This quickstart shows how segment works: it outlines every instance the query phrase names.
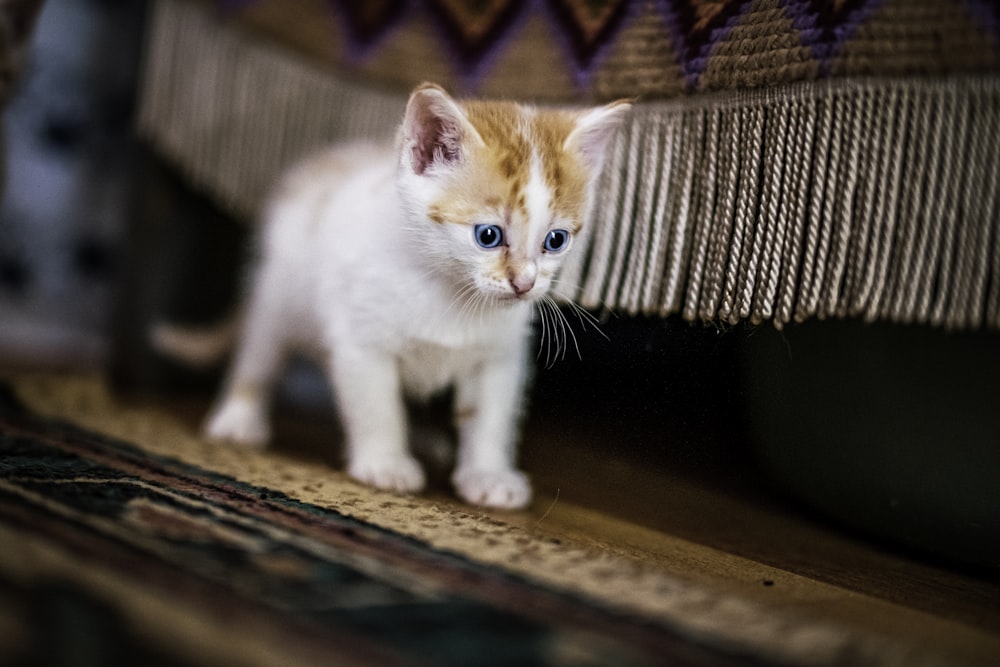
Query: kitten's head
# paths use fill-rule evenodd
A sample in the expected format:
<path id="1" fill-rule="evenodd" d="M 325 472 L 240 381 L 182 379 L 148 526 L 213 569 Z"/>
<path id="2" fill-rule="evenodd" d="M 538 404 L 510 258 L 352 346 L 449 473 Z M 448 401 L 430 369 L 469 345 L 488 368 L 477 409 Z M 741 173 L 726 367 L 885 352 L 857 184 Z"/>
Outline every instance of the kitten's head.
<path id="1" fill-rule="evenodd" d="M 583 227 L 593 188 L 608 142 L 631 106 L 624 101 L 584 111 L 543 110 L 505 102 L 456 102 L 438 87 L 427 83 L 412 92 L 400 132 L 399 190 L 411 230 L 422 245 L 420 251 L 459 288 L 494 303 L 514 303 L 544 296 Z"/>

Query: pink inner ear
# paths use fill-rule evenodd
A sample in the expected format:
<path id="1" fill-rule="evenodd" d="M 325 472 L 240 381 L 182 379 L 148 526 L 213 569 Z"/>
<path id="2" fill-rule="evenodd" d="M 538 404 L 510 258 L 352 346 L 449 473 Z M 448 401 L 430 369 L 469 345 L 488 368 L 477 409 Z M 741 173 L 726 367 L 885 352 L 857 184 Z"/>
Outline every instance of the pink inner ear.
<path id="1" fill-rule="evenodd" d="M 439 113 L 425 105 L 418 113 L 415 123 L 415 142 L 412 148 L 412 163 L 414 172 L 418 175 L 422 175 L 433 165 L 446 165 L 459 161 L 462 136 L 462 128 L 455 120 Z"/>
<path id="2" fill-rule="evenodd" d="M 633 105 L 626 102 L 616 102 L 591 111 L 582 116 L 577 127 L 568 139 L 568 143 L 573 143 L 595 164 L 601 164 L 610 141 Z"/>

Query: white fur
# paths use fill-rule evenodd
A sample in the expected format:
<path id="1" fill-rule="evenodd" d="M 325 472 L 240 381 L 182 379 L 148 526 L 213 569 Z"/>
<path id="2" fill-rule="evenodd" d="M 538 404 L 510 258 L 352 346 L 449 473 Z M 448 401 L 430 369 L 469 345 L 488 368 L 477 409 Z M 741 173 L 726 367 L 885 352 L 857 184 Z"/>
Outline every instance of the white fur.
<path id="1" fill-rule="evenodd" d="M 527 238 L 516 239 L 526 271 L 537 273 L 532 293 L 517 299 L 510 281 L 489 275 L 490 255 L 475 244 L 470 226 L 428 222 L 427 207 L 447 189 L 448 166 L 435 164 L 424 173 L 415 173 L 405 121 L 397 148 L 362 144 L 330 150 L 289 173 L 268 211 L 261 237 L 261 255 L 246 311 L 242 336 L 223 397 L 206 423 L 209 438 L 260 447 L 268 440 L 268 391 L 289 349 L 310 351 L 327 369 L 347 437 L 347 472 L 356 479 L 383 489 L 413 493 L 425 486 L 424 472 L 408 450 L 403 395 L 423 398 L 454 385 L 459 447 L 453 481 L 460 496 L 471 503 L 504 508 L 524 507 L 532 498 L 528 478 L 515 468 L 516 429 L 527 373 L 526 357 L 533 299 L 544 294 L 559 261 L 537 251 L 551 223 L 547 214 L 549 195 L 537 171 L 527 194 L 533 219 Z M 453 114 L 454 124 L 462 123 L 461 110 L 444 94 L 430 88 L 431 113 Z"/>
<path id="2" fill-rule="evenodd" d="M 461 495 L 472 503 L 516 508 L 530 501 L 530 487 L 522 474 L 513 469 L 514 430 L 525 375 L 524 356 L 532 306 L 523 301 L 496 308 L 466 309 L 455 287 L 420 260 L 420 237 L 408 228 L 395 193 L 393 152 L 369 146 L 357 146 L 326 154 L 293 172 L 270 212 L 262 240 L 262 257 L 250 298 L 243 336 L 225 396 L 206 424 L 209 437 L 258 447 L 267 441 L 267 390 L 280 368 L 285 351 L 296 347 L 317 354 L 328 368 L 348 438 L 348 474 L 363 482 L 401 492 L 419 491 L 425 483 L 422 469 L 407 450 L 402 393 L 424 398 L 455 383 L 460 403 L 472 405 L 481 413 L 465 422 L 455 482 Z M 335 170 L 339 183 L 331 187 L 329 169 L 344 158 L 354 166 L 350 171 Z"/>

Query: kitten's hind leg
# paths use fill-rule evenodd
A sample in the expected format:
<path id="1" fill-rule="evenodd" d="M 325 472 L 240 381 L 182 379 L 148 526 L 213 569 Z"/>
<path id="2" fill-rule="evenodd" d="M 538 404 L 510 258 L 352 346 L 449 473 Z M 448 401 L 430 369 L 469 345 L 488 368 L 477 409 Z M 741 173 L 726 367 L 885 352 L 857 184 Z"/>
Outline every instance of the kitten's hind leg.
<path id="1" fill-rule="evenodd" d="M 261 280 L 264 289 L 256 290 L 252 296 L 236 353 L 221 399 L 209 415 L 204 427 L 205 436 L 211 440 L 258 448 L 265 447 L 271 437 L 268 416 L 271 387 L 283 363 L 285 348 L 285 334 L 287 323 L 279 296 L 267 289 L 267 281 Z"/>

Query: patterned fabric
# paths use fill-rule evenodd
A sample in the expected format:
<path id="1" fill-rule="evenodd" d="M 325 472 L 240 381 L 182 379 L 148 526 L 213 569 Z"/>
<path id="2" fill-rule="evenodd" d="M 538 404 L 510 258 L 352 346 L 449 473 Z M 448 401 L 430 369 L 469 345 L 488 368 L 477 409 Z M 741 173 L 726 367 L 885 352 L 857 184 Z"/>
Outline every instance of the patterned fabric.
<path id="1" fill-rule="evenodd" d="M 653 617 L 640 617 L 427 544 L 394 531 L 289 496 L 144 451 L 137 446 L 34 415 L 22 407 L 5 384 L 0 388 L 0 618 L 32 618 L 31 624 L 6 624 L 0 655 L 2 664 L 150 664 L 178 664 L 341 665 L 746 665 L 738 650 L 688 638 Z M 758 654 L 753 664 L 775 664 Z"/>
<path id="2" fill-rule="evenodd" d="M 1000 4 L 994 0 L 693 0 L 385 0 L 362 3 L 340 0 L 323 3 L 307 0 L 219 0 L 218 7 L 226 15 L 269 32 L 330 63 L 376 82 L 407 88 L 427 77 L 464 92 L 553 100 L 641 95 L 646 100 L 710 90 L 740 89 L 832 77 L 930 75 L 997 70 L 1000 62 Z"/>

